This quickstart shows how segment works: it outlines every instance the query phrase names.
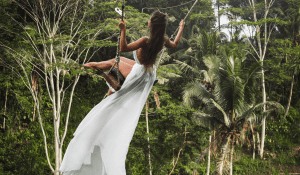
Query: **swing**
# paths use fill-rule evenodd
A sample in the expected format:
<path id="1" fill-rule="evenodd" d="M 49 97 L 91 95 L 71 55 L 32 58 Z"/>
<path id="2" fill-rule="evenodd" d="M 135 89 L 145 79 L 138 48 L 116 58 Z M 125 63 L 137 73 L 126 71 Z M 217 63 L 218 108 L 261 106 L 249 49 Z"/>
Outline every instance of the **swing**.
<path id="1" fill-rule="evenodd" d="M 120 53 L 120 43 L 121 29 L 118 37 L 117 54 L 116 52 L 115 62 L 114 64 L 109 71 L 106 71 L 102 74 L 107 83 L 116 91 L 118 91 L 121 87 L 123 84 L 125 80 L 125 78 L 119 71 Z M 124 12 L 123 14 L 125 6 L 124 3 L 125 0 L 123 0 L 122 5 L 122 10 L 118 9 L 120 8 L 115 8 L 115 11 L 121 15 L 121 18 L 123 22 Z M 114 67 L 117 63 L 117 69 Z M 118 2 L 117 0 L 116 5 Z"/>
<path id="2" fill-rule="evenodd" d="M 116 91 L 118 91 L 121 87 L 123 84 L 125 80 L 125 77 L 121 74 L 119 70 L 120 54 L 120 42 L 121 30 L 118 37 L 118 42 L 115 60 L 115 62 L 114 64 L 109 71 L 107 71 L 102 74 L 107 83 Z M 121 10 L 117 7 L 116 6 L 115 11 L 121 15 L 121 18 L 123 22 L 124 12 L 124 7 L 125 9 L 124 1 L 126 0 L 123 0 L 122 5 L 122 10 Z M 159 66 L 159 65 L 162 60 L 164 52 L 165 52 L 166 48 L 164 48 L 161 55 L 157 65 L 157 70 Z M 190 13 L 193 8 L 198 1 L 198 0 L 195 1 L 195 2 L 183 20 L 184 22 Z M 179 29 L 179 27 L 178 27 L 175 32 L 171 35 L 170 40 L 173 40 L 175 35 Z M 153 85 L 155 85 L 158 81 L 157 77 Z M 113 67 L 117 64 L 117 68 Z M 115 2 L 118 3 L 118 2 L 119 1 Z"/>

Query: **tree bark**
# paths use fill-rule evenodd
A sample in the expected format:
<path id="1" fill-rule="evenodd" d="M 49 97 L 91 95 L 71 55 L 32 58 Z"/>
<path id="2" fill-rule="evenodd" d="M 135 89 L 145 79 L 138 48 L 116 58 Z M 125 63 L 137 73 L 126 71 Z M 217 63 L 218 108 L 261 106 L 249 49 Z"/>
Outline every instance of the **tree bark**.
<path id="1" fill-rule="evenodd" d="M 234 136 L 231 141 L 232 141 L 231 145 L 230 158 L 230 175 L 232 175 L 233 171 L 233 156 L 234 142 Z"/>
<path id="2" fill-rule="evenodd" d="M 264 25 L 265 28 L 264 33 L 264 41 L 263 54 L 260 54 L 260 60 L 262 63 L 262 93 L 263 103 L 267 102 L 266 101 L 266 97 L 265 82 L 264 71 L 263 67 L 263 63 L 265 56 L 267 48 L 268 40 L 266 39 L 269 39 L 271 34 L 274 27 L 268 32 L 267 27 L 267 22 L 265 22 Z M 264 147 L 265 137 L 265 128 L 266 116 L 264 116 L 262 122 L 262 132 L 260 150 L 260 156 L 262 160 L 263 158 Z M 272 5 L 274 4 L 275 0 L 270 0 L 269 4 L 268 5 L 267 0 L 265 0 L 265 5 L 264 18 L 266 21 L 267 17 L 267 16 Z M 264 104 L 263 111 L 264 112 L 266 111 L 266 107 Z M 262 50 L 262 49 L 263 48 L 259 49 Z M 260 37 L 259 38 L 260 40 Z"/>
<path id="3" fill-rule="evenodd" d="M 265 130 L 266 120 L 266 116 L 263 116 L 262 123 L 262 130 L 261 137 L 260 152 L 260 158 L 263 159 L 264 146 L 265 136 Z M 266 97 L 265 84 L 264 74 L 264 71 L 262 68 L 262 93 L 263 103 L 267 102 L 266 101 Z M 267 111 L 266 110 L 266 105 L 264 105 L 263 108 L 263 112 Z"/>
<path id="4" fill-rule="evenodd" d="M 289 109 L 291 101 L 293 88 L 294 80 L 294 74 L 293 72 L 291 83 L 291 87 L 289 96 L 288 103 L 284 116 L 285 118 L 287 116 Z"/>
<path id="5" fill-rule="evenodd" d="M 260 142 L 259 133 L 257 131 L 257 148 L 259 153 L 261 148 L 260 146 Z"/>
<path id="6" fill-rule="evenodd" d="M 5 117 L 6 113 L 7 102 L 8 90 L 8 84 L 6 80 L 6 85 L 7 85 L 6 89 L 5 98 L 4 113 L 3 113 Z M 3 123 L 3 127 L 2 127 L 5 131 L 6 123 L 6 118 L 4 117 Z M 3 69 L 3 72 L 5 72 L 5 66 Z"/>
<path id="7" fill-rule="evenodd" d="M 32 121 L 36 120 L 35 119 L 36 107 L 35 101 L 34 103 L 34 107 Z"/>
<path id="8" fill-rule="evenodd" d="M 263 63 L 266 53 L 268 43 L 272 32 L 275 26 L 275 24 L 268 29 L 270 30 L 267 30 L 267 17 L 270 9 L 273 4 L 274 4 L 275 0 L 270 0 L 268 4 L 267 1 L 268 0 L 264 0 L 265 6 L 264 13 L 263 17 L 265 21 L 262 25 L 260 24 L 255 24 L 256 31 L 255 32 L 257 47 L 250 41 L 249 37 L 247 37 L 246 32 L 245 34 L 248 40 L 251 47 L 254 51 L 256 55 L 261 63 L 262 69 L 261 81 L 262 89 L 262 100 L 264 104 L 266 101 L 265 79 L 264 74 Z M 264 144 L 265 136 L 265 126 L 266 116 L 264 116 L 262 122 L 262 131 L 261 136 L 262 138 L 260 150 L 260 155 L 262 159 L 263 157 Z M 258 22 L 256 9 L 255 0 L 248 0 L 251 10 L 252 8 L 254 22 L 256 23 Z M 261 26 L 264 25 L 264 43 L 262 43 L 261 36 Z M 265 104 L 262 111 L 265 112 L 266 108 Z M 243 29 L 244 33 L 246 31 Z M 259 61 L 255 58 L 257 62 Z"/>
<path id="9" fill-rule="evenodd" d="M 216 130 L 214 130 L 213 133 L 214 134 L 213 139 L 213 148 L 212 148 L 214 159 L 216 156 L 216 148 L 217 150 L 216 145 L 216 140 L 215 142 L 216 136 Z"/>
<path id="10" fill-rule="evenodd" d="M 7 102 L 8 90 L 8 84 L 6 80 L 7 87 L 6 88 L 5 102 L 4 111 L 4 115 L 6 115 Z M 6 123 L 6 118 L 4 118 L 3 124 L 3 128 L 5 131 Z"/>
<path id="11" fill-rule="evenodd" d="M 8 92 L 8 83 L 7 85 L 5 99 L 4 113 L 5 116 L 6 114 L 7 100 Z M 5 131 L 6 123 L 6 118 L 4 118 L 3 124 L 3 128 Z M 6 81 L 6 83 L 7 83 L 7 82 Z"/>
<path id="12" fill-rule="evenodd" d="M 68 1 L 67 3 L 59 4 L 54 2 L 46 3 L 39 1 L 33 7 L 27 1 L 23 3 L 13 0 L 13 2 L 31 16 L 35 25 L 35 30 L 38 36 L 41 36 L 41 40 L 44 53 L 43 54 L 36 43 L 34 38 L 27 32 L 26 27 L 21 25 L 26 36 L 23 39 L 30 45 L 36 54 L 29 54 L 36 59 L 40 59 L 44 66 L 44 70 L 37 64 L 26 58 L 23 53 L 21 53 L 5 45 L 1 44 L 1 47 L 5 47 L 10 53 L 19 66 L 24 75 L 23 77 L 18 70 L 14 71 L 18 75 L 30 92 L 33 98 L 35 107 L 34 110 L 33 122 L 35 119 L 35 115 L 37 115 L 43 137 L 47 162 L 53 174 L 59 175 L 59 169 L 62 157 L 62 143 L 59 136 L 60 122 L 60 117 L 61 109 L 64 98 L 65 91 L 73 84 L 73 88 L 71 94 L 71 98 L 68 110 L 66 125 L 63 140 L 66 134 L 68 121 L 72 99 L 73 92 L 79 78 L 79 74 L 76 78 L 74 82 L 67 85 L 64 84 L 65 80 L 64 74 L 60 73 L 65 69 L 51 63 L 56 63 L 69 64 L 69 61 L 73 61 L 78 64 L 89 60 L 101 47 L 89 55 L 89 50 L 92 46 L 85 47 L 81 50 L 76 50 L 79 52 L 77 60 L 72 60 L 75 56 L 75 48 L 70 48 L 71 43 L 78 45 L 86 35 L 79 35 L 80 29 L 83 23 L 86 13 L 82 17 L 77 23 L 74 22 L 78 11 L 77 8 L 79 0 L 75 2 Z M 42 99 L 38 99 L 37 84 L 39 74 L 45 75 L 45 81 L 47 92 L 53 108 L 53 119 L 54 141 L 50 148 L 51 150 L 55 152 L 55 167 L 50 161 L 46 134 L 44 128 L 41 116 L 40 103 Z M 52 38 L 62 33 L 58 33 L 60 18 L 66 16 L 70 12 L 74 12 L 71 24 L 70 34 L 68 35 L 73 39 L 69 39 L 66 43 L 62 42 L 66 47 L 62 47 L 62 55 L 58 55 L 63 59 L 59 60 L 55 51 L 60 49 L 57 49 L 52 42 Z M 94 41 L 103 29 L 96 30 L 91 40 Z M 51 18 L 48 13 L 48 11 L 53 12 Z M 15 22 L 19 23 L 19 22 L 12 17 Z M 26 52 L 26 48 L 22 51 Z M 85 52 L 85 56 L 81 55 Z M 83 58 L 83 60 L 79 60 L 79 58 Z M 32 76 L 32 71 L 35 75 Z M 26 20 L 26 13 L 25 15 L 25 22 Z"/>
<path id="13" fill-rule="evenodd" d="M 219 31 L 220 33 L 220 18 L 219 9 L 220 3 L 219 5 L 219 0 L 217 0 L 218 6 L 218 19 Z"/>
<path id="14" fill-rule="evenodd" d="M 227 149 L 230 138 L 230 136 L 228 136 L 224 142 L 224 144 L 222 146 L 222 154 L 220 160 L 221 158 L 221 162 L 218 168 L 218 174 L 221 175 L 222 175 L 224 167 L 224 162 L 226 157 Z"/>
<path id="15" fill-rule="evenodd" d="M 209 137 L 209 142 L 208 155 L 208 161 L 206 175 L 209 175 L 210 169 L 210 154 L 211 140 L 211 134 Z"/>
<path id="16" fill-rule="evenodd" d="M 255 137 L 254 130 L 253 129 L 251 119 L 250 121 L 250 126 L 252 134 L 253 142 L 253 159 L 255 159 Z"/>

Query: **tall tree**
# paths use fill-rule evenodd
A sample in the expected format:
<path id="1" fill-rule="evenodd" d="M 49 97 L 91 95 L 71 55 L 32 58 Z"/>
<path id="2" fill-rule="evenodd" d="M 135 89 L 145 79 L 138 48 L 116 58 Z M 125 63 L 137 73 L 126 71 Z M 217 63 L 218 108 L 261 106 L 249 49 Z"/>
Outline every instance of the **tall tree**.
<path id="1" fill-rule="evenodd" d="M 191 82 L 186 85 L 183 98 L 186 105 L 192 105 L 193 99 L 198 99 L 204 104 L 204 108 L 200 109 L 194 113 L 195 120 L 199 122 L 203 126 L 209 128 L 213 128 L 222 133 L 218 139 L 221 143 L 222 152 L 218 160 L 216 172 L 219 174 L 229 171 L 232 175 L 232 163 L 233 157 L 234 141 L 237 137 L 238 133 L 243 129 L 244 124 L 248 122 L 249 119 L 254 119 L 263 118 L 265 114 L 270 112 L 276 108 L 282 109 L 282 107 L 279 103 L 267 101 L 265 103 L 255 104 L 255 78 L 260 70 L 260 64 L 254 64 L 247 70 L 243 60 L 245 59 L 231 56 L 226 58 L 222 58 L 212 55 L 210 56 L 204 56 L 204 63 L 208 70 L 198 70 L 199 74 L 203 74 L 206 81 L 210 82 L 214 87 L 209 91 L 202 87 L 201 86 L 202 82 L 196 79 L 194 82 Z M 265 104 L 275 107 L 266 111 L 263 111 L 262 114 L 258 114 Z M 229 147 L 229 142 L 232 145 Z"/>
<path id="2" fill-rule="evenodd" d="M 37 112 L 40 126 L 43 137 L 47 161 L 50 168 L 55 175 L 59 174 L 59 169 L 62 159 L 63 146 L 67 133 L 74 91 L 80 77 L 80 73 L 87 73 L 82 68 L 81 64 L 89 61 L 98 50 L 104 47 L 116 46 L 111 40 L 118 32 L 118 20 L 111 19 L 117 16 L 117 13 L 108 13 L 109 15 L 98 16 L 97 23 L 89 23 L 93 14 L 97 13 L 93 7 L 96 4 L 90 4 L 89 1 L 73 0 L 64 1 L 56 0 L 46 0 L 42 1 L 12 1 L 17 5 L 27 14 L 27 21 L 18 22 L 12 15 L 12 19 L 24 30 L 19 36 L 24 40 L 19 43 L 19 47 L 14 48 L 2 42 L 1 45 L 16 63 L 12 65 L 10 60 L 2 58 L 2 63 L 13 70 L 21 79 L 32 95 Z M 52 108 L 53 124 L 53 130 L 54 136 L 53 140 L 55 159 L 54 168 L 47 148 L 50 146 L 48 135 L 45 131 L 45 127 L 50 127 L 42 120 L 43 114 L 41 110 L 41 105 L 42 101 L 38 98 L 38 94 L 35 88 L 37 74 L 42 79 Z M 108 11 L 113 11 L 114 2 L 101 2 L 101 13 Z M 138 25 L 128 25 L 132 27 L 138 27 Z M 128 17 L 133 14 L 128 13 Z M 94 74 L 93 78 L 98 78 Z M 64 97 L 69 94 L 69 98 Z M 62 113 L 63 109 L 67 113 Z M 134 11 L 132 8 L 128 11 Z M 87 16 L 89 20 L 85 20 Z M 132 13 L 136 16 L 139 15 Z"/>
<path id="3" fill-rule="evenodd" d="M 262 68 L 261 71 L 261 80 L 262 102 L 265 103 L 266 101 L 266 94 L 265 79 L 264 62 L 266 54 L 268 49 L 267 47 L 269 43 L 271 35 L 278 21 L 276 18 L 276 15 L 271 13 L 272 17 L 269 17 L 271 8 L 274 4 L 276 0 L 268 0 L 270 1 L 265 0 L 261 1 L 252 0 L 248 0 L 239 3 L 240 8 L 230 8 L 226 10 L 231 11 L 240 14 L 244 17 L 243 21 L 239 22 L 232 22 L 232 24 L 241 25 L 247 24 L 249 26 L 253 27 L 252 29 L 255 33 L 254 40 L 250 37 L 245 28 L 242 28 L 244 34 L 254 53 L 253 57 L 260 63 Z M 263 117 L 262 121 L 261 142 L 260 154 L 261 160 L 263 157 L 264 145 L 265 137 L 266 117 Z M 266 111 L 266 105 L 263 106 L 263 111 Z M 241 12 L 241 8 L 247 10 L 246 12 L 242 11 Z M 248 52 L 252 54 L 251 50 Z"/>
<path id="4" fill-rule="evenodd" d="M 285 118 L 287 115 L 290 107 L 292 96 L 294 81 L 295 75 L 296 75 L 300 72 L 299 58 L 300 32 L 300 26 L 299 28 L 300 22 L 300 2 L 292 0 L 293 1 L 289 1 L 285 2 L 288 4 L 288 9 L 286 10 L 287 14 L 287 21 L 288 19 L 290 25 L 284 26 L 281 27 L 284 28 L 285 32 L 289 38 L 291 42 L 291 44 L 286 44 L 286 49 L 284 49 L 280 50 L 284 52 L 280 53 L 285 55 L 285 56 L 290 58 L 288 62 L 287 62 L 292 71 L 291 76 L 292 76 L 291 81 L 290 93 L 289 94 L 288 102 L 284 116 Z M 288 31 L 292 31 L 293 32 L 288 32 Z"/>

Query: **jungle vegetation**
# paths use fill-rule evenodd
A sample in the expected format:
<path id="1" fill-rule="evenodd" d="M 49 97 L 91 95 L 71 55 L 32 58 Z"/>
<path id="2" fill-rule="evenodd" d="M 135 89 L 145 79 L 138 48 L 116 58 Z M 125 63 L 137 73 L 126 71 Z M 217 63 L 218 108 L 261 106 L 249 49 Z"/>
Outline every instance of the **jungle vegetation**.
<path id="1" fill-rule="evenodd" d="M 157 175 L 175 174 L 186 175 L 215 174 L 279 174 L 300 173 L 300 56 L 300 0 L 199 0 L 187 18 L 182 38 L 177 48 L 167 50 L 159 55 L 163 59 L 157 71 L 159 81 L 151 90 L 130 145 L 126 161 L 126 170 L 128 175 L 152 174 Z M 98 62 L 115 58 L 120 16 L 113 8 L 121 6 L 121 2 L 113 0 L 1 0 L 0 4 L 0 117 L 1 125 L 0 174 L 6 175 L 59 174 L 58 170 L 64 153 L 78 125 L 89 111 L 102 100 L 107 92 L 108 88 L 100 72 L 84 69 L 82 64 L 88 62 Z M 167 31 L 168 37 L 172 35 L 195 1 L 185 0 L 126 0 L 125 17 L 127 29 L 127 42 L 133 42 L 143 36 L 148 35 L 147 23 L 151 15 L 157 8 L 169 15 Z M 221 14 L 228 17 L 230 23 L 221 26 L 217 21 Z M 133 59 L 132 53 L 121 53 L 122 56 Z M 229 30 L 229 34 L 223 33 L 223 29 Z M 217 15 L 213 9 L 218 9 Z"/>

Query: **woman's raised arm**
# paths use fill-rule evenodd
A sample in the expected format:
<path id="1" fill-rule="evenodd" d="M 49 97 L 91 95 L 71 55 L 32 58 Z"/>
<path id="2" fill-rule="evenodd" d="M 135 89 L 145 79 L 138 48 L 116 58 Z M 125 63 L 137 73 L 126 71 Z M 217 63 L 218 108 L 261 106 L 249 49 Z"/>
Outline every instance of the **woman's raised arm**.
<path id="1" fill-rule="evenodd" d="M 176 48 L 178 46 L 180 39 L 181 38 L 184 26 L 185 21 L 184 23 L 183 19 L 180 23 L 180 28 L 178 33 L 174 41 L 175 42 L 173 42 L 168 39 L 167 38 L 165 46 L 168 48 Z"/>
<path id="2" fill-rule="evenodd" d="M 136 50 L 142 47 L 148 40 L 148 38 L 143 37 L 136 41 L 132 43 L 131 42 L 128 46 L 126 39 L 126 26 L 124 21 L 120 20 L 119 27 L 121 30 L 120 47 L 120 51 L 123 52 L 127 52 Z"/>

